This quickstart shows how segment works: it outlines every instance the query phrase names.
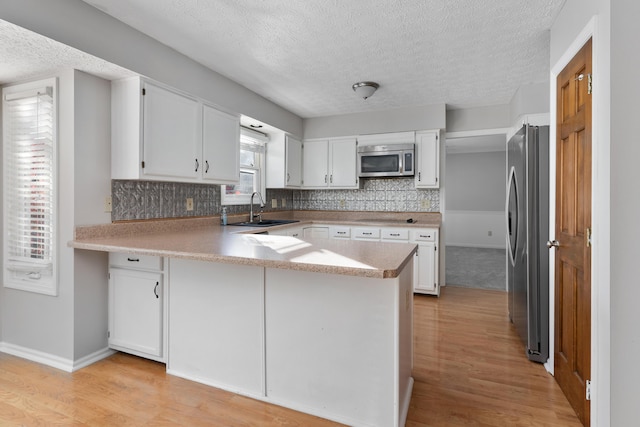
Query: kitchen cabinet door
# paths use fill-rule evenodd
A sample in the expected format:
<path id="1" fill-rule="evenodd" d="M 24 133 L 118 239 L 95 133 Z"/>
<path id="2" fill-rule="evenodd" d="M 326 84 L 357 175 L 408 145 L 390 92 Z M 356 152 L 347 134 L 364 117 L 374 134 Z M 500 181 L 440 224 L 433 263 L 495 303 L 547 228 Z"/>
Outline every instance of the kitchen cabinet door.
<path id="1" fill-rule="evenodd" d="M 239 179 L 240 126 L 238 117 L 217 110 L 207 105 L 203 105 L 203 155 L 202 176 L 204 180 L 222 184 L 238 183 Z"/>
<path id="2" fill-rule="evenodd" d="M 302 145 L 301 141 L 289 136 L 286 139 L 286 188 L 297 188 L 301 187 L 302 181 Z"/>
<path id="3" fill-rule="evenodd" d="M 109 336 L 108 341 L 111 348 L 149 358 L 154 360 L 163 361 L 163 277 L 162 273 L 115 268 L 110 268 L 109 273 Z"/>
<path id="4" fill-rule="evenodd" d="M 345 138 L 330 141 L 330 166 L 329 187 L 346 189 L 349 188 L 358 188 L 356 138 Z"/>
<path id="5" fill-rule="evenodd" d="M 439 290 L 437 277 L 437 265 L 436 246 L 434 242 L 430 242 L 428 243 L 422 243 L 418 245 L 417 257 L 414 261 L 414 291 L 418 293 L 439 294 Z"/>
<path id="6" fill-rule="evenodd" d="M 305 141 L 303 148 L 303 178 L 302 183 L 304 188 L 323 188 L 327 187 L 329 182 L 328 159 L 329 152 L 328 141 L 324 140 L 318 141 Z"/>
<path id="7" fill-rule="evenodd" d="M 303 238 L 329 238 L 329 226 L 308 226 L 303 228 Z"/>
<path id="8" fill-rule="evenodd" d="M 195 179 L 199 177 L 202 168 L 200 123 L 201 105 L 197 100 L 166 89 L 148 82 L 143 83 L 143 158 L 142 169 L 144 178 L 184 178 Z"/>
<path id="9" fill-rule="evenodd" d="M 302 183 L 302 145 L 301 141 L 289 135 L 281 134 L 283 135 L 276 135 L 268 142 L 266 150 L 266 188 L 300 188 Z"/>
<path id="10" fill-rule="evenodd" d="M 416 132 L 416 146 L 417 168 L 415 178 L 415 184 L 416 188 L 439 188 L 439 166 L 440 162 L 439 137 L 439 131 Z"/>

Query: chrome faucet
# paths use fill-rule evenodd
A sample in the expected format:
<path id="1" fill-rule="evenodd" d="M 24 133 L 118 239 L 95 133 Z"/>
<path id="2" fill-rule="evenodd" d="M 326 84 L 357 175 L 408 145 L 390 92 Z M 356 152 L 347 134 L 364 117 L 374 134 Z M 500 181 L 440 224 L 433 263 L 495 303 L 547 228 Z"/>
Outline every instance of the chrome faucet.
<path id="1" fill-rule="evenodd" d="M 260 193 L 258 192 L 253 192 L 251 196 L 250 203 L 250 217 L 249 222 L 253 222 L 254 217 L 258 217 L 258 222 L 262 221 L 261 220 L 261 215 L 263 211 L 262 211 L 265 206 L 263 199 Z M 254 197 L 256 195 L 258 195 L 260 202 L 260 213 L 254 215 L 253 211 Z"/>

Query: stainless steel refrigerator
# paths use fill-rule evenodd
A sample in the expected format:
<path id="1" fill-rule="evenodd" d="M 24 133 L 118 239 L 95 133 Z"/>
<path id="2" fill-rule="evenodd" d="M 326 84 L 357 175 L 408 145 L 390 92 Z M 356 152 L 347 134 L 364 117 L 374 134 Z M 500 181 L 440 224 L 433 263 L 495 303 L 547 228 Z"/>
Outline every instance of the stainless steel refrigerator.
<path id="1" fill-rule="evenodd" d="M 549 355 L 549 254 L 546 245 L 549 235 L 549 127 L 524 125 L 507 143 L 507 260 L 508 302 L 510 318 L 524 343 L 527 357 L 532 361 L 545 362 Z"/>

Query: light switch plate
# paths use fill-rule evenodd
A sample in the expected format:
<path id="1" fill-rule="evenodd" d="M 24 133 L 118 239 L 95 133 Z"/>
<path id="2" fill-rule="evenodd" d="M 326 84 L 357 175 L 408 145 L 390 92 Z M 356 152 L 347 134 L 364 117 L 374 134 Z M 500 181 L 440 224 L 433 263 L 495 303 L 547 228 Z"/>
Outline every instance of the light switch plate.
<path id="1" fill-rule="evenodd" d="M 110 196 L 106 196 L 104 200 L 104 211 L 105 213 L 109 213 L 112 212 L 112 197 Z"/>
<path id="2" fill-rule="evenodd" d="M 286 206 L 286 200 L 287 199 L 283 198 L 281 200 L 281 207 L 285 208 Z"/>
<path id="3" fill-rule="evenodd" d="M 273 208 L 277 208 L 278 206 L 277 199 L 272 199 L 271 202 L 271 207 Z"/>

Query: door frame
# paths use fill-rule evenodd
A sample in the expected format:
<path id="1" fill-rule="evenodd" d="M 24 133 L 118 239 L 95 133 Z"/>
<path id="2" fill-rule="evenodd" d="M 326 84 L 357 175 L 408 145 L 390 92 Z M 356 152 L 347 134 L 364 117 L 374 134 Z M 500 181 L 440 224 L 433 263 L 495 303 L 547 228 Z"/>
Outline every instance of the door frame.
<path id="1" fill-rule="evenodd" d="M 608 92 L 605 88 L 606 79 L 600 79 L 600 66 L 599 44 L 601 39 L 598 30 L 598 16 L 593 16 L 556 63 L 550 69 L 550 149 L 550 195 L 549 213 L 551 220 L 549 226 L 549 240 L 555 239 L 556 188 L 557 88 L 557 77 L 588 40 L 592 37 L 592 62 L 594 86 L 592 97 L 592 198 L 591 202 L 593 238 L 591 270 L 591 415 L 592 425 L 598 425 L 598 419 L 609 417 L 610 376 L 610 357 L 608 353 L 610 338 L 610 315 L 609 310 L 610 290 L 609 273 L 610 269 L 609 252 L 610 204 L 606 198 L 610 183 L 609 170 L 610 166 L 609 141 L 600 134 L 607 126 L 606 120 L 601 116 L 606 112 L 601 108 L 603 100 Z M 550 355 L 545 367 L 549 373 L 554 374 L 555 306 L 555 293 L 551 291 L 549 295 Z M 550 286 L 555 286 L 555 262 L 550 258 L 549 280 Z"/>

